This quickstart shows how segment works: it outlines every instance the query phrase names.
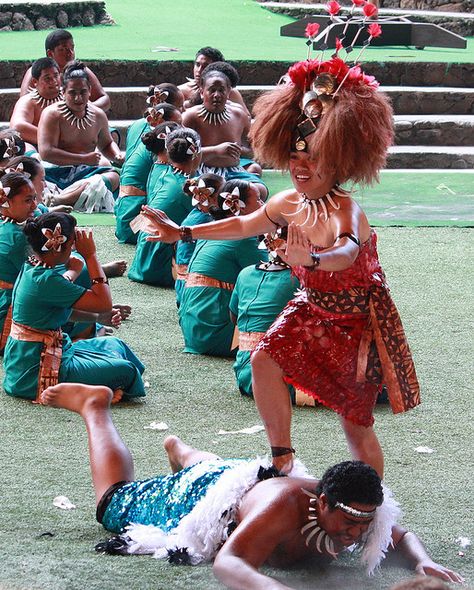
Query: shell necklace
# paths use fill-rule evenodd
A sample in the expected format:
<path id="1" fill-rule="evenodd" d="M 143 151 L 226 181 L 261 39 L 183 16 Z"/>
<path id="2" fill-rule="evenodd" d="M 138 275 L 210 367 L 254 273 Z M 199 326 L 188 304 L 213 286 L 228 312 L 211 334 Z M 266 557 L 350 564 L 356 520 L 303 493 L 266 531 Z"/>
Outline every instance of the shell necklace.
<path id="1" fill-rule="evenodd" d="M 79 118 L 69 108 L 64 101 L 61 101 L 58 106 L 58 109 L 61 113 L 65 120 L 69 122 L 71 126 L 74 126 L 78 129 L 84 130 L 88 127 L 90 127 L 94 124 L 95 120 L 95 115 L 89 111 L 89 107 L 90 106 L 86 105 L 85 112 L 84 116 Z"/>
<path id="2" fill-rule="evenodd" d="M 321 554 L 326 553 L 335 558 L 337 557 L 337 553 L 335 549 L 333 541 L 326 531 L 320 527 L 317 520 L 316 507 L 318 500 L 318 496 L 302 488 L 301 489 L 306 495 L 310 497 L 308 518 L 309 522 L 301 528 L 301 534 L 306 536 L 305 543 L 308 548 L 310 541 L 314 538 L 316 551 Z"/>
<path id="3" fill-rule="evenodd" d="M 62 100 L 63 96 L 61 90 L 59 90 L 58 94 L 55 98 L 48 99 L 44 97 L 39 93 L 37 89 L 33 89 L 30 93 L 30 97 L 43 109 Z"/>
<path id="4" fill-rule="evenodd" d="M 282 215 L 287 218 L 296 216 L 305 210 L 306 218 L 300 225 L 308 227 L 314 227 L 318 220 L 319 215 L 323 215 L 323 220 L 327 221 L 329 216 L 328 209 L 328 205 L 336 210 L 340 209 L 340 204 L 334 201 L 332 197 L 343 197 L 348 198 L 349 194 L 336 184 L 324 195 L 316 199 L 311 199 L 304 193 L 298 193 L 296 200 L 286 197 L 285 200 L 290 204 L 296 207 L 296 211 L 289 213 L 282 212 Z"/>
<path id="5" fill-rule="evenodd" d="M 196 115 L 201 118 L 206 122 L 212 125 L 216 125 L 217 126 L 229 121 L 230 119 L 230 115 L 227 107 L 224 107 L 223 111 L 219 112 L 212 112 L 207 109 L 204 105 L 201 105 Z"/>

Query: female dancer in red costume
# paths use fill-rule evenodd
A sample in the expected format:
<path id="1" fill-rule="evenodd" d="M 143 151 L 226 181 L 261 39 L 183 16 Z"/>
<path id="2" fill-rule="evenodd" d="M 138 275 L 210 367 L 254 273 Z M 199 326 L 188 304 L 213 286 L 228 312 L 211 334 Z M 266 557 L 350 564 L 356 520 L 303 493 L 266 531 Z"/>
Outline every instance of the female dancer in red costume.
<path id="1" fill-rule="evenodd" d="M 285 380 L 339 413 L 352 456 L 371 465 L 383 476 L 383 454 L 373 428 L 372 412 L 380 385 L 386 383 L 392 408 L 396 414 L 419 404 L 419 388 L 412 360 L 397 311 L 391 299 L 376 252 L 376 236 L 359 206 L 340 185 L 349 181 L 368 184 L 377 180 L 379 171 L 385 163 L 387 150 L 393 139 L 392 111 L 387 97 L 377 90 L 378 83 L 356 67 L 350 68 L 337 56 L 328 61 L 309 60 L 295 64 L 288 72 L 290 82 L 263 95 L 257 100 L 251 138 L 257 160 L 279 169 L 289 169 L 294 188 L 277 194 L 260 210 L 250 215 L 201 225 L 192 228 L 176 226 L 159 211 L 146 209 L 145 213 L 154 223 L 157 232 L 148 239 L 170 242 L 193 239 L 238 239 L 271 231 L 280 226 L 289 225 L 287 246 L 282 255 L 292 267 L 304 289 L 283 311 L 256 348 L 252 360 L 254 396 L 270 442 L 275 467 L 285 472 L 292 466 L 291 430 L 291 409 Z"/>

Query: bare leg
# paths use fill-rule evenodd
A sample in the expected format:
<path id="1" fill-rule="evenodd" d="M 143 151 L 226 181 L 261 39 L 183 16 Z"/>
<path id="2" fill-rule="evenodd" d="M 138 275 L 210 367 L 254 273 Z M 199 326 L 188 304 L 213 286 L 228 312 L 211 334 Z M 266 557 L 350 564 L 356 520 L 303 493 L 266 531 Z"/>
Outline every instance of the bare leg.
<path id="1" fill-rule="evenodd" d="M 134 477 L 133 461 L 130 453 L 117 431 L 112 421 L 110 409 L 113 393 L 109 388 L 101 386 L 93 386 L 71 383 L 63 383 L 46 389 L 41 395 L 41 402 L 52 407 L 63 408 L 80 414 L 85 423 L 88 435 L 90 462 L 92 477 L 97 503 L 110 486 L 120 481 L 132 481 Z"/>
<path id="2" fill-rule="evenodd" d="M 68 188 L 63 191 L 58 195 L 53 196 L 50 201 L 50 205 L 56 206 L 59 205 L 67 205 L 74 206 L 79 197 L 84 190 L 88 184 L 88 181 L 84 181 L 83 183 L 74 183 L 74 186 L 72 188 Z"/>
<path id="3" fill-rule="evenodd" d="M 254 396 L 259 413 L 264 423 L 270 446 L 291 447 L 291 420 L 292 414 L 291 403 L 287 385 L 283 379 L 283 372 L 276 362 L 264 351 L 258 350 L 252 356 L 252 385 Z M 273 458 L 273 463 L 278 470 L 285 472 L 291 470 L 293 459 L 293 455 L 289 453 L 282 456 Z"/>
<path id="4" fill-rule="evenodd" d="M 341 417 L 341 423 L 344 430 L 348 445 L 353 459 L 362 461 L 372 466 L 377 472 L 381 478 L 383 478 L 384 466 L 384 461 L 382 449 L 373 428 L 357 425 L 346 419 Z"/>
<path id="5" fill-rule="evenodd" d="M 109 180 L 112 190 L 113 191 L 119 187 L 119 182 L 120 178 L 116 171 L 112 171 L 110 172 L 105 172 L 103 175 L 104 179 L 106 178 Z"/>
<path id="6" fill-rule="evenodd" d="M 207 460 L 219 459 L 218 455 L 205 451 L 201 451 L 190 446 L 185 443 L 178 437 L 174 435 L 170 435 L 163 441 L 164 448 L 168 455 L 169 462 L 173 473 L 177 472 L 184 468 L 191 466 L 199 462 Z"/>

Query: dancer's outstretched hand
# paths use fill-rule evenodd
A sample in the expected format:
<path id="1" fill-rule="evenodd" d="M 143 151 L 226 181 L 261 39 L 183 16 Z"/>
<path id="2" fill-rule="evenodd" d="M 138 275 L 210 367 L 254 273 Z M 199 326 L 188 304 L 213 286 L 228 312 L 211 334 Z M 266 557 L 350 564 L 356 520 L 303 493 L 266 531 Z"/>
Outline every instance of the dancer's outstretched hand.
<path id="1" fill-rule="evenodd" d="M 153 232 L 145 239 L 148 241 L 158 241 L 168 243 L 173 243 L 179 241 L 180 237 L 179 230 L 179 226 L 170 219 L 163 211 L 151 208 L 145 205 L 142 209 L 141 214 L 144 215 L 153 226 Z"/>
<path id="2" fill-rule="evenodd" d="M 435 562 L 430 559 L 418 563 L 415 569 L 416 572 L 421 575 L 426 575 L 440 578 L 449 582 L 453 582 L 461 584 L 465 581 L 462 576 L 452 570 L 441 565 Z"/>
<path id="3" fill-rule="evenodd" d="M 293 222 L 288 225 L 288 235 L 285 249 L 278 249 L 277 253 L 285 262 L 291 266 L 308 266 L 312 265 L 312 260 L 310 253 L 311 245 L 305 233 L 300 226 Z"/>

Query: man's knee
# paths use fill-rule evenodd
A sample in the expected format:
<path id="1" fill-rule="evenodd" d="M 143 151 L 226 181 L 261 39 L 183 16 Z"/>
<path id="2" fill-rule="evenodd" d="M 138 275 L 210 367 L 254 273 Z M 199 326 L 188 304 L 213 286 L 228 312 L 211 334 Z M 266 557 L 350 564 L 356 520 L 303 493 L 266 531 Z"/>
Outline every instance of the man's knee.
<path id="1" fill-rule="evenodd" d="M 280 371 L 278 366 L 268 354 L 263 350 L 259 349 L 252 353 L 251 360 L 251 365 L 253 373 L 260 371 Z"/>

